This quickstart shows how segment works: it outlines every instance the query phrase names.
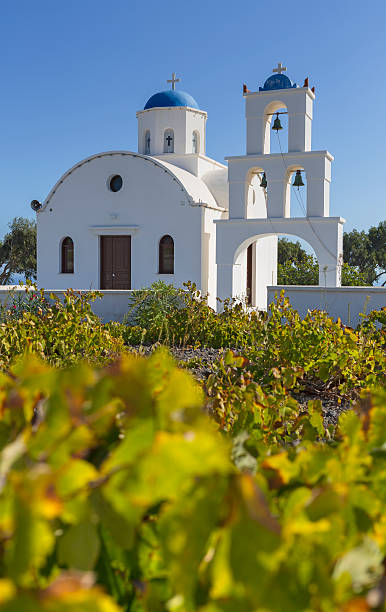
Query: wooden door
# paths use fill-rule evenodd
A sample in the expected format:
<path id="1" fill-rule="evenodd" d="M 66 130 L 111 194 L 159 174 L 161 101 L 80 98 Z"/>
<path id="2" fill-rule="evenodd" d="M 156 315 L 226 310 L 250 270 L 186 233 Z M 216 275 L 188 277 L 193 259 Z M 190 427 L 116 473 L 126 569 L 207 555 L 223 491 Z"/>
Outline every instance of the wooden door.
<path id="1" fill-rule="evenodd" d="M 131 288 L 131 236 L 101 236 L 101 289 L 117 289 L 125 290 Z"/>

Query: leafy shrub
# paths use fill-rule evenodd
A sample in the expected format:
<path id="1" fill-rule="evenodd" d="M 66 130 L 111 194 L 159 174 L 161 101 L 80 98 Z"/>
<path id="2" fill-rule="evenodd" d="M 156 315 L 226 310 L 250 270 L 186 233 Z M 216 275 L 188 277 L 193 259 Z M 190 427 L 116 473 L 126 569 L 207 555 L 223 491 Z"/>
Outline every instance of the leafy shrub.
<path id="1" fill-rule="evenodd" d="M 184 283 L 184 289 L 177 289 L 172 286 L 159 282 L 153 284 L 150 288 L 135 292 L 130 304 L 130 310 L 126 321 L 147 331 L 141 334 L 141 340 L 148 343 L 161 342 L 168 345 L 177 346 L 208 346 L 216 348 L 227 347 L 243 347 L 253 342 L 255 326 L 259 327 L 261 315 L 255 312 L 249 312 L 245 305 L 231 300 L 226 300 L 222 305 L 222 311 L 218 314 L 208 306 L 206 296 L 202 296 L 195 284 L 190 282 Z M 126 343 L 130 344 L 132 339 L 139 340 L 139 329 L 134 331 L 121 327 L 122 333 Z"/>
<path id="2" fill-rule="evenodd" d="M 1 321 L 5 322 L 18 319 L 22 317 L 24 313 L 31 313 L 41 315 L 45 313 L 50 306 L 50 301 L 44 296 L 44 290 L 37 290 L 35 285 L 28 281 L 24 293 L 10 291 L 10 303 L 1 304 Z"/>
<path id="3" fill-rule="evenodd" d="M 108 330 L 112 337 L 119 339 L 122 339 L 125 345 L 131 346 L 135 346 L 142 345 L 145 341 L 147 334 L 147 330 L 139 326 L 135 325 L 129 325 L 124 323 L 110 322 L 105 325 L 105 328 Z"/>
<path id="4" fill-rule="evenodd" d="M 206 297 L 201 295 L 194 283 L 184 283 L 185 291 L 180 293 L 183 301 L 183 307 L 175 310 L 168 319 L 169 335 L 177 345 L 208 346 L 215 348 L 230 347 L 243 347 L 253 341 L 255 327 L 260 325 L 260 315 L 255 312 L 249 312 L 243 303 L 232 300 L 225 300 L 221 305 L 221 310 L 218 314 L 208 306 Z"/>
<path id="5" fill-rule="evenodd" d="M 368 393 L 357 416 L 352 410 L 341 416 L 337 440 L 332 446 L 304 439 L 301 445 L 282 448 L 266 436 L 248 436 L 244 449 L 255 457 L 255 473 L 242 473 L 230 462 L 231 444 L 226 433 L 221 434 L 202 410 L 202 391 L 187 373 L 176 368 L 163 350 L 146 359 L 125 357 L 104 370 L 94 370 L 83 364 L 69 370 L 55 369 L 30 359 L 18 364 L 0 378 L 2 402 L 0 474 L 0 612 L 60 612 L 226 612 L 260 610 L 269 612 L 350 611 L 382 606 L 385 554 L 386 392 Z M 276 427 L 265 420 L 254 428 Z M 267 414 L 276 406 L 265 406 Z"/>
<path id="6" fill-rule="evenodd" d="M 370 335 L 378 340 L 379 343 L 386 348 L 386 307 L 381 308 L 383 309 L 378 310 L 374 310 L 370 312 L 367 316 L 363 315 L 362 321 L 358 327 L 358 330 L 363 333 Z"/>
<path id="7" fill-rule="evenodd" d="M 275 372 L 277 378 L 269 390 L 265 391 L 253 378 L 253 370 L 248 369 L 248 360 L 228 350 L 224 357 L 220 359 L 214 372 L 209 377 L 206 383 L 208 408 L 223 429 L 234 435 L 246 432 L 257 448 L 262 442 L 265 449 L 268 445 L 279 446 L 300 439 L 315 440 L 330 434 L 324 429 L 321 401 L 310 401 L 306 412 L 301 410 L 298 402 L 288 394 L 288 389 L 293 387 L 302 370 L 294 368 L 288 368 Z"/>
<path id="8" fill-rule="evenodd" d="M 359 327 L 357 331 L 343 326 L 339 320 L 336 322 L 325 312 L 317 310 L 309 311 L 303 319 L 282 294 L 269 308 L 269 315 L 266 319 L 259 335 L 255 334 L 255 343 L 245 350 L 245 355 L 252 362 L 253 378 L 264 384 L 270 384 L 276 379 L 278 369 L 295 368 L 300 375 L 295 378 L 297 386 L 305 380 L 311 381 L 317 379 L 325 382 L 327 389 L 339 389 L 342 394 L 349 394 L 355 390 L 370 388 L 385 381 L 386 356 L 382 346 L 374 336 L 375 328 L 364 328 Z"/>
<path id="9" fill-rule="evenodd" d="M 318 311 L 309 312 L 303 320 L 282 295 L 270 308 L 269 316 L 255 331 L 255 344 L 244 348 L 241 356 L 229 351 L 214 364 L 212 373 L 206 382 L 208 408 L 222 428 L 235 437 L 245 431 L 258 447 L 261 443 L 279 446 L 300 439 L 330 438 L 332 432 L 325 430 L 322 417 L 322 407 L 318 397 L 333 397 L 337 404 L 358 398 L 361 390 L 368 390 L 386 383 L 386 346 L 384 330 L 377 327 L 378 322 L 384 319 L 383 311 L 371 313 L 356 332 L 334 321 L 325 313 Z M 307 410 L 302 409 L 296 400 L 299 393 L 304 391 L 314 399 L 308 403 Z"/>
<path id="10" fill-rule="evenodd" d="M 122 339 L 111 335 L 108 330 L 93 313 L 89 304 L 100 296 L 99 292 L 77 293 L 70 289 L 65 292 L 62 302 L 59 297 L 52 294 L 49 302 L 44 298 L 43 291 L 37 292 L 35 288 L 27 288 L 26 299 L 20 302 L 19 308 L 11 309 L 0 326 L 0 367 L 5 368 L 18 356 L 24 353 L 35 353 L 52 364 L 58 366 L 69 365 L 85 359 L 95 363 L 103 363 L 114 357 L 124 349 Z M 33 297 L 32 303 L 28 297 Z"/>
<path id="11" fill-rule="evenodd" d="M 129 298 L 129 311 L 125 322 L 133 323 L 137 326 L 147 329 L 148 336 L 153 339 L 158 335 L 158 341 L 162 337 L 167 337 L 168 331 L 168 316 L 181 306 L 181 301 L 180 297 L 181 291 L 173 286 L 162 281 L 157 281 L 151 285 L 149 289 L 134 290 Z"/>

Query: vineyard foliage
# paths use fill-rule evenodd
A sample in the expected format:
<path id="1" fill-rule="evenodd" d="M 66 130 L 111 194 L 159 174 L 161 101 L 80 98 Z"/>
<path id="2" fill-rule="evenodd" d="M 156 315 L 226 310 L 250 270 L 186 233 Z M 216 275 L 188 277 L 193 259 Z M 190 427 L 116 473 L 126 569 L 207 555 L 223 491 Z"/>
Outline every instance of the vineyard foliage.
<path id="1" fill-rule="evenodd" d="M 49 300 L 44 295 L 44 290 L 38 290 L 31 284 L 27 287 L 25 296 L 16 298 L 6 307 L 2 308 L 0 328 L 0 368 L 5 368 L 18 356 L 27 353 L 35 354 L 55 366 L 69 366 L 83 360 L 100 365 L 108 362 L 123 351 L 123 339 L 113 337 L 107 328 L 92 311 L 90 303 L 102 295 L 97 292 L 82 293 L 68 290 L 62 302 L 54 293 Z"/>
<path id="2" fill-rule="evenodd" d="M 141 325 L 101 324 L 91 312 L 87 298 L 69 292 L 64 302 L 46 301 L 31 288 L 31 306 L 4 312 L 0 332 L 2 371 L 0 375 L 0 612 L 357 612 L 386 609 L 386 468 L 385 311 L 371 313 L 357 330 L 348 329 L 316 310 L 302 320 L 283 297 L 271 308 L 269 316 L 250 313 L 226 303 L 221 317 L 214 314 L 190 287 L 182 304 L 157 310 L 157 302 L 136 314 Z M 166 348 L 159 348 L 148 358 L 129 354 L 129 341 L 133 328 L 142 340 L 148 332 L 171 343 L 186 344 L 195 336 L 198 344 L 227 346 L 206 383 L 197 383 L 187 370 L 177 367 Z M 321 401 L 315 399 L 299 404 L 298 395 L 320 384 L 339 401 L 354 406 L 341 414 L 337 428 L 325 426 Z"/>

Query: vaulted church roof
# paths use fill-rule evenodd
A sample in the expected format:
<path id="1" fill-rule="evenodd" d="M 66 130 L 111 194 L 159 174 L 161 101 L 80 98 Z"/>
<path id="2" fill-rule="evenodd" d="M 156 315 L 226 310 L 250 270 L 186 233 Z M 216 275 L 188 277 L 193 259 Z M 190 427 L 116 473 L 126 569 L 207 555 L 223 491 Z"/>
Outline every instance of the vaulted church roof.
<path id="1" fill-rule="evenodd" d="M 190 196 L 193 202 L 197 205 L 208 206 L 206 207 L 217 209 L 225 208 L 222 202 L 217 202 L 212 192 L 206 183 L 196 176 L 186 170 L 169 163 L 163 160 L 157 159 L 157 164 L 162 166 L 175 176 L 186 191 Z M 225 179 L 225 183 L 227 187 L 226 177 Z"/>
<path id="2" fill-rule="evenodd" d="M 103 158 L 110 159 L 115 156 L 119 158 L 124 157 L 128 159 L 140 159 L 145 163 L 154 165 L 155 167 L 162 168 L 187 196 L 189 202 L 193 205 L 203 206 L 216 209 L 222 208 L 216 200 L 211 191 L 203 180 L 183 169 L 159 159 L 128 151 L 108 151 L 91 156 L 79 162 L 67 171 L 59 180 L 50 192 L 38 213 L 43 212 L 56 193 L 69 176 L 83 167 Z"/>

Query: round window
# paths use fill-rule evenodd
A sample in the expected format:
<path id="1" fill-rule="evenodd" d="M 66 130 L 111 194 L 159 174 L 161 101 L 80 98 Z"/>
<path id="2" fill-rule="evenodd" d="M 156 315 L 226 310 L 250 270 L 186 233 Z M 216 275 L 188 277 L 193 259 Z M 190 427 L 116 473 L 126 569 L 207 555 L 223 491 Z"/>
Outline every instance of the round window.
<path id="1" fill-rule="evenodd" d="M 115 175 L 110 179 L 109 186 L 111 190 L 111 191 L 115 192 L 119 191 L 122 187 L 123 183 L 123 180 L 121 176 L 119 175 Z"/>

